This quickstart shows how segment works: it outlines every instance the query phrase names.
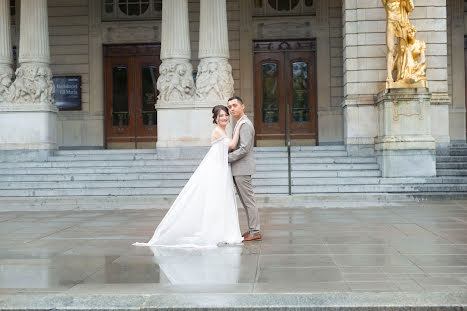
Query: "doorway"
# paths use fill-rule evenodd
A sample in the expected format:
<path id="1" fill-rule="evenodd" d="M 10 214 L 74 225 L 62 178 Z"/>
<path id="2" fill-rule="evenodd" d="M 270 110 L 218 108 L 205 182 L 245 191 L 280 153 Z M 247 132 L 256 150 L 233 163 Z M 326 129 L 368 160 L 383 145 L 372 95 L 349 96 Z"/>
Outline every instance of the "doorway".
<path id="1" fill-rule="evenodd" d="M 153 45 L 122 45 L 104 46 L 105 78 L 105 146 L 109 149 L 130 149 L 155 148 L 157 139 L 157 114 L 155 107 L 157 100 L 157 79 L 159 75 L 160 57 L 160 44 Z"/>
<path id="2" fill-rule="evenodd" d="M 465 117 L 465 123 L 464 121 L 465 127 L 466 141 L 467 143 L 467 36 L 465 36 L 464 39 L 464 60 L 465 80 L 464 84 L 465 88 L 464 87 L 465 97 L 465 110 L 466 108 Z"/>
<path id="3" fill-rule="evenodd" d="M 318 144 L 317 121 L 316 45 L 314 40 L 297 40 L 295 41 L 254 41 L 254 77 L 256 146 L 265 146 L 284 145 L 289 138 L 293 145 L 314 145 Z"/>

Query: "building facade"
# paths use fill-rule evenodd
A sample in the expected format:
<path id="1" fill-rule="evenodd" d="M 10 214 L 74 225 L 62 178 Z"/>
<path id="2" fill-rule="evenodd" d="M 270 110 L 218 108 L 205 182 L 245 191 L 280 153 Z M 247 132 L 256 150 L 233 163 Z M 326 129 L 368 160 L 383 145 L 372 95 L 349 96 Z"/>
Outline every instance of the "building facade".
<path id="1" fill-rule="evenodd" d="M 210 109 L 234 93 L 244 99 L 248 116 L 255 121 L 257 146 L 282 146 L 289 137 L 293 145 L 330 145 L 345 144 L 349 153 L 360 154 L 374 148 L 379 126 L 376 96 L 385 89 L 386 71 L 386 15 L 380 0 L 88 0 L 0 0 L 0 71 L 3 94 L 0 105 L 0 147 L 5 158 L 10 159 L 27 150 L 47 152 L 56 149 L 146 148 L 208 145 L 211 125 Z M 463 0 L 417 0 L 410 18 L 418 31 L 417 38 L 426 42 L 428 89 L 431 95 L 431 133 L 440 151 L 453 143 L 466 143 L 465 36 L 467 32 Z M 77 102 L 55 108 L 46 103 L 50 84 L 47 79 L 54 77 L 55 92 L 67 92 L 57 79 L 66 78 L 79 83 L 74 85 L 79 94 Z M 34 79 L 36 94 L 22 94 L 20 90 L 23 84 Z M 36 68 L 36 78 L 17 79 L 22 74 L 30 65 Z M 18 96 L 10 94 L 15 83 Z"/>

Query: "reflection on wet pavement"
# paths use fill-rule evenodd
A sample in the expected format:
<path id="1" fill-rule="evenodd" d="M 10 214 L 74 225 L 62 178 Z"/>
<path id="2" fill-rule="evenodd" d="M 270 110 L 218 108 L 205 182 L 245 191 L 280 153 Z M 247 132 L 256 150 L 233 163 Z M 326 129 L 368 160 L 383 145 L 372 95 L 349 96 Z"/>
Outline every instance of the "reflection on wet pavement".
<path id="1" fill-rule="evenodd" d="M 467 201 L 426 201 L 422 202 L 403 202 L 383 208 L 297 209 L 260 209 L 263 240 L 242 245 L 223 245 L 216 249 L 186 249 L 135 247 L 132 242 L 148 240 L 167 210 L 61 211 L 14 212 L 0 212 L 0 293 L 253 293 L 380 291 L 416 292 L 425 291 L 467 291 Z M 246 221 L 245 212 L 240 209 L 240 223 L 244 232 Z"/>

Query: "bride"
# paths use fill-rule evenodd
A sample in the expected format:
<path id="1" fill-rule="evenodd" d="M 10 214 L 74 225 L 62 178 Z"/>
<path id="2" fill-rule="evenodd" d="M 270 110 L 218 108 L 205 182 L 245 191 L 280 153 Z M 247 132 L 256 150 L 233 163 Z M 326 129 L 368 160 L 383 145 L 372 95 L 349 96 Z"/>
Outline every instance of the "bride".
<path id="1" fill-rule="evenodd" d="M 132 245 L 145 246 L 186 247 L 216 247 L 221 243 L 234 244 L 241 243 L 243 239 L 240 232 L 237 206 L 235 197 L 233 180 L 230 166 L 228 162 L 228 151 L 235 148 L 239 140 L 239 131 L 244 121 L 240 122 L 231 140 L 227 137 L 226 128 L 230 120 L 228 109 L 222 105 L 217 105 L 212 109 L 213 117 L 213 123 L 217 125 L 211 134 L 211 148 L 178 196 L 169 210 L 155 231 L 153 236 L 148 243 L 136 243 Z"/>

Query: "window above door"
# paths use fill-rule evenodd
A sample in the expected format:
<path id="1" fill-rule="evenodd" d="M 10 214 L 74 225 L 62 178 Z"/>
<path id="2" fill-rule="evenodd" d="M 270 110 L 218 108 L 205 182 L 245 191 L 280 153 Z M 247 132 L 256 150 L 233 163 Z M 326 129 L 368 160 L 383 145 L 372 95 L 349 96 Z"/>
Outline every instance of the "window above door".
<path id="1" fill-rule="evenodd" d="M 102 21 L 127 20 L 148 20 L 161 19 L 162 13 L 162 0 L 102 0 Z"/>
<path id="2" fill-rule="evenodd" d="M 272 16 L 295 15 L 309 15 L 313 16 L 316 15 L 316 8 L 315 1 L 311 0 L 250 0 L 254 2 L 254 16 Z"/>

